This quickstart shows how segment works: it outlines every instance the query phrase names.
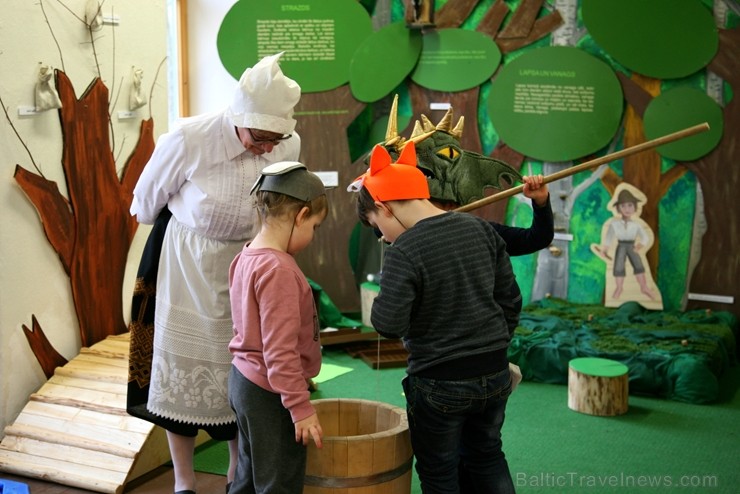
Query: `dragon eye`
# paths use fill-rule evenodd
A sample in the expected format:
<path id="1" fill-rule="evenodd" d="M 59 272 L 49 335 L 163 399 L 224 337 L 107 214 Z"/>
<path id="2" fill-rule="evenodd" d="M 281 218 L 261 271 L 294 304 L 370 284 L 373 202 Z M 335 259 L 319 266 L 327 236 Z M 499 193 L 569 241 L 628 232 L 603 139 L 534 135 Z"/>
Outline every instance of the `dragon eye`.
<path id="1" fill-rule="evenodd" d="M 450 160 L 454 160 L 459 157 L 461 153 L 457 149 L 452 146 L 447 146 L 439 150 L 438 150 L 436 154 L 446 159 Z"/>

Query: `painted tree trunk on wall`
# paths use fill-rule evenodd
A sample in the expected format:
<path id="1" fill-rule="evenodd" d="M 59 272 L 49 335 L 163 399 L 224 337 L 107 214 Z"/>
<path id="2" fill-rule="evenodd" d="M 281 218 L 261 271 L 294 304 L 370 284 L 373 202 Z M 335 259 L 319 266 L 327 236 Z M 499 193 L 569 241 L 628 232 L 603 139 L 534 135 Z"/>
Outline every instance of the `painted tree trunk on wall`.
<path id="1" fill-rule="evenodd" d="M 658 280 L 657 271 L 660 249 L 658 231 L 659 222 L 658 207 L 660 199 L 667 188 L 661 187 L 661 156 L 654 150 L 640 152 L 624 158 L 622 180 L 640 189 L 648 199 L 647 203 L 642 205 L 642 211 L 640 218 L 645 221 L 656 235 L 651 249 L 645 253 L 649 264 L 653 279 Z M 626 108 L 624 131 L 624 147 L 627 148 L 642 143 L 646 141 L 642 119 L 642 112 L 637 113 L 631 105 Z M 631 79 L 653 98 L 660 93 L 660 80 L 633 74 Z M 614 189 L 610 189 L 609 193 L 613 195 Z"/>
<path id="2" fill-rule="evenodd" d="M 654 197 L 651 211 L 644 209 L 641 217 L 656 231 L 658 227 L 657 206 L 660 199 L 675 181 L 689 170 L 695 174 L 703 192 L 707 229 L 703 239 L 702 255 L 691 275 L 689 291 L 693 293 L 716 295 L 731 297 L 732 303 L 720 303 L 701 301 L 688 301 L 686 309 L 707 308 L 715 310 L 727 310 L 740 317 L 740 286 L 737 282 L 737 274 L 740 270 L 740 259 L 735 248 L 740 242 L 740 208 L 736 207 L 736 184 L 740 182 L 740 167 L 735 166 L 740 130 L 740 110 L 737 98 L 733 98 L 723 110 L 724 132 L 719 144 L 707 155 L 693 162 L 678 163 L 660 176 L 659 158 L 657 166 L 647 161 L 648 170 L 639 170 L 645 155 L 657 154 L 654 150 L 638 154 L 628 163 L 625 159 L 623 180 L 638 187 L 650 197 Z M 740 91 L 740 73 L 736 70 L 740 63 L 740 27 L 730 30 L 720 29 L 720 41 L 718 53 L 706 68 L 730 83 L 734 94 Z M 658 92 L 646 78 L 637 76 L 630 78 L 618 73 L 626 98 L 630 105 L 628 110 L 641 117 L 654 94 Z M 619 182 L 619 177 L 609 170 L 603 177 L 604 185 L 611 193 Z M 641 119 L 634 118 L 638 123 L 630 125 L 633 133 L 630 142 L 637 141 L 642 134 Z M 654 244 L 648 255 L 657 256 L 659 248 Z M 653 257 L 648 257 L 652 270 L 656 269 L 657 263 Z M 625 147 L 629 145 L 625 136 Z"/>
<path id="3" fill-rule="evenodd" d="M 648 199 L 647 203 L 642 205 L 641 219 L 645 221 L 654 232 L 659 232 L 659 205 L 662 198 L 676 181 L 686 173 L 687 169 L 683 164 L 678 163 L 663 173 L 661 169 L 662 159 L 655 149 L 624 157 L 622 177 L 617 176 L 611 169 L 604 174 L 603 185 L 612 196 L 619 182 L 625 182 L 634 186 L 642 191 Z M 624 135 L 623 143 L 625 148 L 645 142 L 643 119 L 645 110 L 652 99 L 660 93 L 660 80 L 634 74 L 629 78 L 619 72 L 618 75 L 628 104 L 625 114 Z M 656 235 L 651 249 L 645 253 L 653 279 L 658 280 L 659 247 L 660 237 Z"/>
<path id="4" fill-rule="evenodd" d="M 738 205 L 736 184 L 740 183 L 740 167 L 737 163 L 740 128 L 740 104 L 735 96 L 723 110 L 724 132 L 721 140 L 714 150 L 695 162 L 685 164 L 697 177 L 704 192 L 707 231 L 703 240 L 702 255 L 691 277 L 690 292 L 728 296 L 734 300 L 731 304 L 689 301 L 686 309 L 709 308 L 716 310 L 729 310 L 740 318 L 740 284 L 737 277 L 740 272 L 740 257 L 737 252 L 737 247 L 740 243 L 740 209 Z M 740 27 L 730 30 L 720 30 L 720 46 L 717 54 L 707 68 L 729 83 L 734 95 L 740 94 L 740 73 L 737 69 L 740 65 Z"/>
<path id="5" fill-rule="evenodd" d="M 686 282 L 681 307 L 685 309 L 690 291 L 690 283 L 698 263 L 702 256 L 702 245 L 707 229 L 704 195 L 701 185 L 697 182 L 695 186 L 696 197 L 695 202 L 695 213 L 693 221 Z M 706 82 L 706 94 L 710 97 L 720 106 L 724 106 L 725 93 L 724 80 L 708 68 Z M 722 0 L 713 0 L 713 11 L 715 22 L 718 28 L 725 28 L 729 11 L 727 4 Z"/>
<path id="6" fill-rule="evenodd" d="M 128 212 L 135 184 L 154 148 L 152 119 L 142 121 L 138 143 L 124 166 L 120 180 L 111 148 L 109 132 L 108 89 L 100 79 L 95 79 L 78 101 L 70 81 L 62 71 L 56 71 L 56 85 L 63 105 L 59 112 L 63 141 L 62 164 L 69 198 L 62 196 L 56 184 L 17 165 L 14 177 L 39 213 L 46 236 L 59 257 L 65 271 L 69 276 L 82 345 L 90 346 L 112 335 L 127 331 L 123 316 L 122 301 L 122 286 L 129 248 L 138 224 Z M 40 362 L 50 347 L 39 325 L 37 330 L 31 332 L 24 327 L 32 349 Z"/>
<path id="7" fill-rule="evenodd" d="M 348 250 L 350 234 L 357 221 L 354 204 L 354 195 L 346 192 L 346 186 L 364 170 L 351 166 L 349 143 L 346 137 L 347 129 L 365 107 L 364 103 L 358 101 L 351 94 L 349 86 L 345 85 L 330 91 L 303 94 L 295 110 L 296 129 L 302 140 L 300 160 L 313 171 L 326 172 L 336 172 L 338 177 L 338 187 L 327 191 L 329 203 L 329 215 L 322 224 L 321 228 L 309 246 L 296 256 L 297 261 L 306 275 L 321 286 L 341 312 L 360 312 L 359 289 L 356 284 L 349 260 Z"/>

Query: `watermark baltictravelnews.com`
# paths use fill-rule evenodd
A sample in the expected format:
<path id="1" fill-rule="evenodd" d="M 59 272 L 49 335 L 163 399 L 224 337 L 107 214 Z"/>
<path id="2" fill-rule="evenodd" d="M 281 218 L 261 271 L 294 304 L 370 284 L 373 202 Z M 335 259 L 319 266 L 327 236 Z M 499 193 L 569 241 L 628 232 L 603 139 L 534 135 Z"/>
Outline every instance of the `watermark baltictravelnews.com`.
<path id="1" fill-rule="evenodd" d="M 557 473 L 553 472 L 540 472 L 536 473 L 516 472 L 513 476 L 516 487 L 562 488 L 567 487 L 602 488 L 626 488 L 633 487 L 656 488 L 719 488 L 719 479 L 717 475 L 672 475 L 650 474 L 627 474 L 622 472 L 615 474 L 587 474 L 576 472 Z"/>

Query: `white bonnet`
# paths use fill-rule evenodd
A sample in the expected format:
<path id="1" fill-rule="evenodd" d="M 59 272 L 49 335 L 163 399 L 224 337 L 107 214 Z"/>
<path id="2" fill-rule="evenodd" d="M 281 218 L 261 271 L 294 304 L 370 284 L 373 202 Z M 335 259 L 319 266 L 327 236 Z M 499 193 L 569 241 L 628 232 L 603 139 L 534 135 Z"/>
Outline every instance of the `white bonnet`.
<path id="1" fill-rule="evenodd" d="M 295 106 L 299 101 L 301 94 L 300 86 L 293 80 L 285 76 L 279 66 L 278 61 L 284 52 L 262 58 L 252 67 L 246 69 L 240 79 L 231 103 L 226 111 L 226 115 L 236 127 L 257 129 L 282 134 L 288 134 L 292 133 L 297 122 L 292 118 Z"/>

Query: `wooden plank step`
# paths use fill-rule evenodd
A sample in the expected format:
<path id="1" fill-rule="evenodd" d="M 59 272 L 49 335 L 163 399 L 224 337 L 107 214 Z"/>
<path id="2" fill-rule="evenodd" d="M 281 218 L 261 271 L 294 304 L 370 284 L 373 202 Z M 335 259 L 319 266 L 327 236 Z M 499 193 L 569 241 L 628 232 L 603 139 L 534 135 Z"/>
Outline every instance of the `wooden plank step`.
<path id="1" fill-rule="evenodd" d="M 43 418 L 55 418 L 72 422 L 85 426 L 103 426 L 122 430 L 140 434 L 149 434 L 154 425 L 149 422 L 129 415 L 124 415 L 112 414 L 55 404 L 35 401 L 30 401 L 21 412 L 30 415 L 36 415 Z"/>
<path id="2" fill-rule="evenodd" d="M 106 340 L 115 341 L 124 341 L 128 343 L 130 340 L 130 333 L 128 332 L 118 334 L 114 335 L 110 335 L 106 337 Z"/>
<path id="3" fill-rule="evenodd" d="M 55 460 L 66 461 L 84 466 L 90 466 L 127 474 L 130 468 L 129 462 L 117 455 L 98 451 L 92 451 L 74 446 L 55 444 L 26 437 L 11 435 L 5 437 L 1 445 L 0 449 Z"/>
<path id="4" fill-rule="evenodd" d="M 125 410 L 127 395 L 123 394 L 101 391 L 83 389 L 51 383 L 47 381 L 34 395 L 43 396 L 50 399 L 49 401 L 53 402 L 68 401 L 72 403 L 80 402 L 100 408 L 109 408 L 115 410 Z"/>
<path id="5" fill-rule="evenodd" d="M 126 384 L 120 383 L 114 383 L 77 377 L 72 377 L 56 374 L 46 381 L 53 384 L 69 387 L 93 391 L 105 392 L 117 394 L 126 394 L 128 389 Z"/>
<path id="6" fill-rule="evenodd" d="M 115 358 L 99 355 L 98 352 L 87 352 L 83 353 L 80 353 L 73 361 L 77 363 L 85 362 L 103 367 L 107 366 L 112 367 L 111 372 L 115 371 L 116 368 L 122 368 L 128 371 L 128 360 L 121 357 Z"/>
<path id="7" fill-rule="evenodd" d="M 104 351 L 119 355 L 128 356 L 130 345 L 129 339 L 115 339 L 110 337 L 86 348 L 90 348 L 97 351 Z"/>
<path id="8" fill-rule="evenodd" d="M 108 382 L 116 384 L 127 384 L 128 380 L 127 373 L 123 373 L 118 370 L 112 372 L 110 366 L 103 369 L 99 369 L 94 366 L 80 364 L 72 361 L 63 367 L 56 367 L 55 374 L 86 379 L 92 379 L 104 382 Z"/>
<path id="9" fill-rule="evenodd" d="M 85 354 L 102 356 L 114 359 L 122 359 L 128 361 L 128 353 L 112 352 L 96 348 L 97 347 L 83 347 L 80 351 L 80 355 Z"/>
<path id="10" fill-rule="evenodd" d="M 64 461 L 38 457 L 21 453 L 0 450 L 0 470 L 17 475 L 48 480 L 74 487 L 107 494 L 121 494 L 126 476 L 109 470 L 86 466 L 84 468 Z"/>
<path id="11" fill-rule="evenodd" d="M 128 364 L 126 360 L 118 359 L 110 359 L 104 358 L 104 362 L 97 362 L 93 360 L 102 358 L 100 357 L 95 357 L 85 354 L 77 357 L 63 366 L 62 368 L 73 369 L 80 371 L 90 372 L 94 376 L 126 376 L 128 371 Z"/>
<path id="12" fill-rule="evenodd" d="M 5 434 L 0 443 L 0 471 L 48 481 L 85 490 L 107 494 L 122 494 L 127 482 L 151 471 L 170 459 L 164 430 L 148 422 L 128 415 L 125 409 L 128 375 L 127 367 L 130 335 L 127 333 L 110 337 L 88 348 L 82 348 L 79 356 L 55 370 L 55 374 L 30 399 L 13 424 L 5 429 Z M 196 440 L 196 446 L 210 439 L 202 430 Z"/>
<path id="13" fill-rule="evenodd" d="M 123 355 L 127 355 L 130 347 L 130 342 L 127 340 L 106 339 L 94 344 L 87 348 L 93 349 L 97 351 L 105 351 L 116 354 Z"/>
<path id="14" fill-rule="evenodd" d="M 6 427 L 5 432 L 6 436 L 16 436 L 45 441 L 52 444 L 72 446 L 77 448 L 111 454 L 124 458 L 133 459 L 138 451 L 146 440 L 146 436 L 129 433 L 124 433 L 128 438 L 121 437 L 121 433 L 115 435 L 111 429 L 107 429 L 108 437 L 97 437 L 91 432 L 81 431 L 79 426 L 75 427 L 66 423 L 67 430 L 55 429 L 59 424 L 51 424 L 47 427 L 34 423 L 25 423 L 19 415 L 20 420 Z"/>
<path id="15" fill-rule="evenodd" d="M 84 401 L 73 400 L 62 398 L 54 398 L 49 396 L 33 394 L 29 398 L 30 401 L 34 401 L 71 407 L 75 407 L 86 410 L 97 411 L 114 415 L 127 416 L 128 414 L 125 408 L 112 408 L 108 406 L 98 405 L 84 402 Z"/>
<path id="16" fill-rule="evenodd" d="M 134 449 L 139 448 L 146 438 L 147 432 L 138 432 L 112 427 L 101 422 L 96 424 L 88 423 L 81 423 L 75 420 L 71 420 L 34 414 L 23 410 L 16 419 L 13 425 L 7 427 L 18 425 L 40 429 L 46 431 L 50 434 L 59 433 L 64 437 L 71 436 L 103 444 L 110 445 L 115 448 Z M 61 444 L 65 441 L 53 441 Z M 115 453 L 125 457 L 125 454 Z"/>

